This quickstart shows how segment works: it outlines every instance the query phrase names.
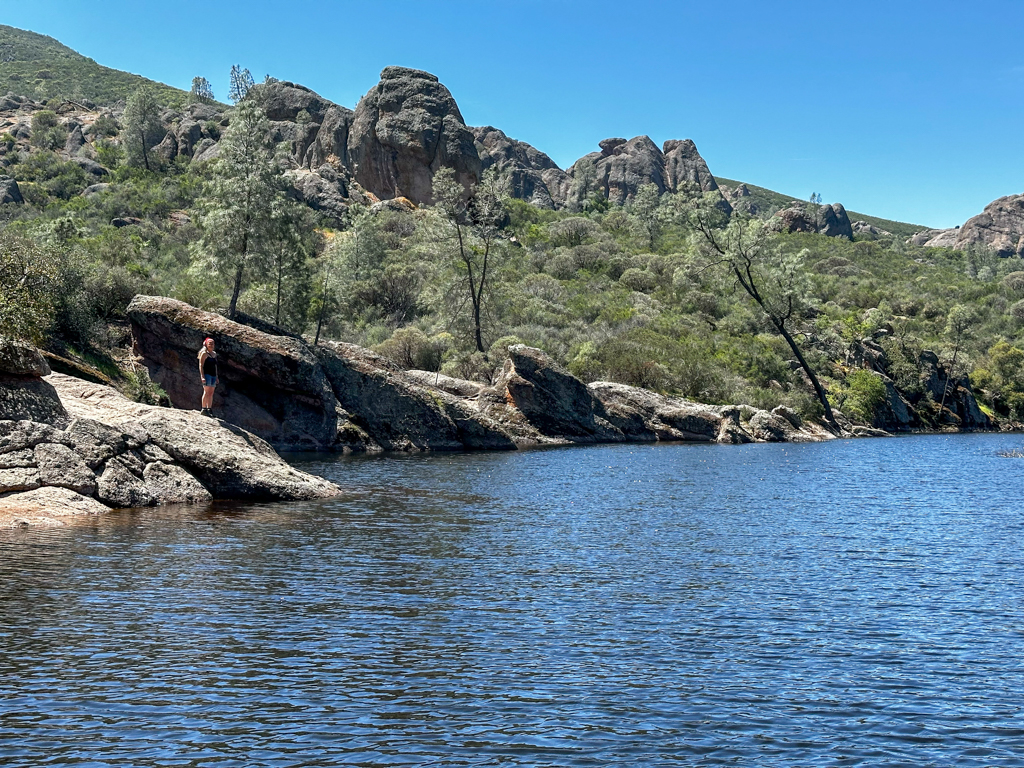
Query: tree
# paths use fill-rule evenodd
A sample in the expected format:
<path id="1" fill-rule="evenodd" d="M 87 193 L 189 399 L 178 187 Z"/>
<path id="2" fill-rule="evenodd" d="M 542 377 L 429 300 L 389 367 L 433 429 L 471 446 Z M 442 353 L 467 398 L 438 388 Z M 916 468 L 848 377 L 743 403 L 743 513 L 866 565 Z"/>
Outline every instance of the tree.
<path id="1" fill-rule="evenodd" d="M 233 274 L 233 285 L 228 317 L 234 318 L 245 270 L 267 263 L 266 251 L 274 220 L 275 207 L 283 204 L 283 174 L 276 160 L 276 145 L 270 136 L 269 123 L 262 105 L 255 99 L 246 99 L 238 106 L 220 143 L 220 154 L 215 164 L 200 220 L 203 236 L 201 244 L 218 268 Z"/>
<path id="2" fill-rule="evenodd" d="M 440 224 L 440 238 L 449 258 L 458 271 L 472 307 L 475 346 L 480 353 L 486 353 L 482 333 L 482 313 L 493 258 L 500 250 L 500 226 L 507 216 L 502 200 L 507 194 L 507 179 L 499 175 L 495 168 L 489 169 L 469 196 L 451 168 L 442 168 L 434 174 L 432 193 L 435 201 L 434 210 Z"/>
<path id="3" fill-rule="evenodd" d="M 8 231 L 0 230 L 0 336 L 8 336 L 35 342 L 42 341 L 54 318 L 55 310 L 54 289 L 58 282 L 59 263 L 52 249 L 45 249 L 28 240 L 11 235 Z"/>
<path id="4" fill-rule="evenodd" d="M 629 207 L 629 214 L 636 227 L 642 234 L 646 242 L 648 249 L 653 250 L 662 231 L 662 223 L 659 213 L 659 205 L 661 196 L 656 185 L 651 182 L 640 186 Z"/>
<path id="5" fill-rule="evenodd" d="M 211 103 L 215 100 L 211 83 L 204 77 L 197 76 L 193 78 L 190 94 L 190 101 L 202 103 Z"/>
<path id="6" fill-rule="evenodd" d="M 249 70 L 240 68 L 240 65 L 233 65 L 230 74 L 229 97 L 235 105 L 245 99 L 251 89 L 254 85 L 254 80 Z"/>
<path id="7" fill-rule="evenodd" d="M 41 110 L 33 115 L 31 123 L 31 144 L 42 149 L 57 150 L 64 146 L 67 138 L 67 128 L 59 120 L 56 114 L 50 110 Z"/>
<path id="8" fill-rule="evenodd" d="M 973 320 L 972 314 L 968 308 L 961 304 L 957 304 L 952 307 L 947 317 L 947 321 L 944 331 L 945 335 L 953 347 L 952 359 L 946 373 L 945 382 L 939 410 L 940 417 L 942 412 L 949 387 L 950 378 L 955 376 L 955 369 L 958 356 L 964 342 L 968 338 Z"/>
<path id="9" fill-rule="evenodd" d="M 330 239 L 321 258 L 317 283 L 317 291 L 313 298 L 311 309 L 317 317 L 314 346 L 318 345 L 324 321 L 329 309 L 337 305 L 337 287 L 342 265 L 349 259 L 354 239 L 354 234 L 351 230 L 336 235 Z"/>
<path id="10" fill-rule="evenodd" d="M 274 324 L 280 326 L 283 289 L 286 278 L 295 276 L 301 271 L 310 252 L 310 238 L 306 235 L 313 230 L 311 226 L 305 226 L 304 218 L 309 210 L 286 198 L 278 198 L 271 212 L 268 235 L 268 252 L 273 271 L 275 294 L 275 305 Z"/>
<path id="11" fill-rule="evenodd" d="M 786 342 L 814 389 L 828 422 L 834 424 L 835 420 L 825 389 L 794 338 L 792 326 L 797 317 L 805 291 L 800 283 L 804 276 L 800 267 L 801 256 L 784 255 L 778 247 L 777 235 L 768 223 L 736 216 L 723 228 L 716 228 L 716 217 L 722 214 L 713 208 L 712 200 L 704 199 L 695 210 L 693 220 L 695 229 L 705 247 L 718 259 L 715 263 L 724 265 L 751 299 L 756 303 L 772 327 Z"/>
<path id="12" fill-rule="evenodd" d="M 159 119 L 159 107 L 150 88 L 143 84 L 128 97 L 123 119 L 122 143 L 125 149 L 128 163 L 134 166 L 143 166 L 148 170 L 152 170 L 149 151 L 164 137 L 164 130 Z"/>

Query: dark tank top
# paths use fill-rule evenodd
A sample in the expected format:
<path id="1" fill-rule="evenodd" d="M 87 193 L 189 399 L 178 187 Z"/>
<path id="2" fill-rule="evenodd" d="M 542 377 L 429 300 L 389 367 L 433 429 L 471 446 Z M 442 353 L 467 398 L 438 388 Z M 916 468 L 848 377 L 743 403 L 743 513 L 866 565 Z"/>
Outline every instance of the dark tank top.
<path id="1" fill-rule="evenodd" d="M 207 353 L 203 363 L 203 371 L 204 375 L 210 375 L 216 377 L 218 376 L 217 365 L 217 358 Z"/>

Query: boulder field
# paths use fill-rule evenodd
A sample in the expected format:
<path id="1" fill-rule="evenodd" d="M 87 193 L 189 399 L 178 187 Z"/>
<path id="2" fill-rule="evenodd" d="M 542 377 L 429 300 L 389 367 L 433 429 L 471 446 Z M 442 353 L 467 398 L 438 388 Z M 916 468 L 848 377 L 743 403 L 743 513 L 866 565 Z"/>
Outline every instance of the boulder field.
<path id="1" fill-rule="evenodd" d="M 770 413 L 749 407 L 704 405 L 610 382 L 582 383 L 540 350 L 520 345 L 510 347 L 503 367 L 491 386 L 429 372 L 404 370 L 388 359 L 351 343 L 325 342 L 313 347 L 300 338 L 252 328 L 165 297 L 137 296 L 128 307 L 136 354 L 176 408 L 197 410 L 201 393 L 196 355 L 204 337 L 213 336 L 218 344 L 220 381 L 214 399 L 214 412 L 281 450 L 330 450 L 374 452 L 388 450 L 511 450 L 534 445 L 675 440 L 729 443 L 824 440 L 835 436 L 821 426 L 802 422 L 796 414 L 782 407 Z"/>
<path id="2" fill-rule="evenodd" d="M 117 508 L 177 503 L 197 503 L 220 499 L 287 500 L 329 497 L 340 493 L 338 486 L 290 467 L 264 440 L 234 425 L 189 412 L 131 402 L 110 387 L 51 372 L 46 360 L 33 348 L 6 340 L 0 342 L 0 527 L 28 524 L 61 525 L 72 515 L 97 514 Z"/>

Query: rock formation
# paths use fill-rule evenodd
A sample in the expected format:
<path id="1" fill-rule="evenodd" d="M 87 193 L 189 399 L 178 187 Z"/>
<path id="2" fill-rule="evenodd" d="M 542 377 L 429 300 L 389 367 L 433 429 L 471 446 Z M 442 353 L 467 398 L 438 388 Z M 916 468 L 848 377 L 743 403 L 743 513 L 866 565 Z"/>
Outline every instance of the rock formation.
<path id="1" fill-rule="evenodd" d="M 742 423 L 721 408 L 682 401 L 619 385 L 585 385 L 539 350 L 518 345 L 511 348 L 505 366 L 491 387 L 423 371 L 404 371 L 388 359 L 356 345 L 330 342 L 312 348 L 299 338 L 241 325 L 170 299 L 139 296 L 128 307 L 136 348 L 153 379 L 164 387 L 173 405 L 186 409 L 198 408 L 199 381 L 195 354 L 204 336 L 213 334 L 219 349 L 221 380 L 214 403 L 214 412 L 279 448 L 311 447 L 321 450 L 366 451 L 395 450 L 510 450 L 524 445 L 587 442 L 712 439 L 730 442 L 765 439 L 745 426 L 757 409 L 745 408 Z M 823 439 L 827 434 L 813 427 L 787 432 L 784 439 Z M 643 409 L 631 404 L 621 393 L 628 390 Z"/>
<path id="2" fill-rule="evenodd" d="M 355 111 L 348 145 L 354 179 L 364 188 L 383 198 L 404 196 L 417 203 L 430 201 L 433 174 L 442 167 L 454 168 L 456 179 L 468 188 L 479 181 L 482 166 L 473 139 L 450 92 L 432 74 L 402 67 L 386 67 L 381 73 L 381 80 L 361 100 Z"/>
<path id="3" fill-rule="evenodd" d="M 484 171 L 493 166 L 500 172 L 508 173 L 511 186 L 510 192 L 513 197 L 525 200 L 537 207 L 549 209 L 559 208 L 564 204 L 569 184 L 569 177 L 547 155 L 524 142 L 511 139 L 503 132 L 490 126 L 471 129 Z"/>
<path id="4" fill-rule="evenodd" d="M 802 232 L 816 233 L 831 237 L 853 238 L 853 229 L 848 215 L 844 207 L 838 203 L 821 205 L 816 207 L 811 204 L 805 204 L 794 201 L 789 207 L 776 213 L 781 231 L 789 233 Z"/>
<path id="5" fill-rule="evenodd" d="M 264 441 L 234 426 L 192 413 L 133 403 L 109 387 L 50 372 L 45 360 L 32 347 L 0 340 L 0 528 L 25 522 L 60 524 L 64 515 L 103 512 L 110 508 L 210 501 L 214 498 L 270 500 L 316 498 L 338 494 L 337 486 L 289 467 Z"/>
<path id="6" fill-rule="evenodd" d="M 623 204 L 632 199 L 641 186 L 653 183 L 660 194 L 667 192 L 719 192 L 719 206 L 726 214 L 731 213 L 732 207 L 720 192 L 716 181 L 691 140 L 670 140 L 665 142 L 661 151 L 648 136 L 637 136 L 632 139 L 610 138 L 599 142 L 601 151 L 585 155 L 567 173 L 574 180 L 583 173 L 590 173 L 592 167 L 594 176 L 590 186 L 616 204 Z"/>
<path id="7" fill-rule="evenodd" d="M 971 246 L 980 246 L 989 248 L 1002 257 L 1024 256 L 1024 195 L 1012 195 L 997 199 L 988 205 L 981 214 L 971 218 L 960 228 L 954 247 L 962 249 Z"/>
<path id="8" fill-rule="evenodd" d="M 206 336 L 216 339 L 219 365 L 219 379 L 214 402 L 214 411 L 226 420 L 258 435 L 280 450 L 327 450 L 334 445 L 337 435 L 336 399 L 319 363 L 302 341 L 292 337 L 267 334 L 169 298 L 136 296 L 127 309 L 136 348 L 142 355 L 152 380 L 164 389 L 175 408 L 199 410 L 201 390 L 197 354 Z"/>

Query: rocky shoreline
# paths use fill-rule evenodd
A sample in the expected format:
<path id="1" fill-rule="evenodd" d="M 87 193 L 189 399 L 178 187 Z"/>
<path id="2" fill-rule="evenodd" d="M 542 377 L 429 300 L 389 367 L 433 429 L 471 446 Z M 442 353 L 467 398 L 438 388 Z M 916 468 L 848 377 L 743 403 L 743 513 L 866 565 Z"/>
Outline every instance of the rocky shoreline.
<path id="1" fill-rule="evenodd" d="M 266 442 L 238 427 L 191 412 L 134 403 L 111 388 L 50 371 L 45 359 L 33 348 L 10 342 L 0 343 L 0 528 L 29 524 L 62 526 L 70 516 L 103 513 L 115 508 L 181 503 L 202 503 L 217 499 L 285 500 L 329 497 L 340 493 L 338 486 L 290 467 Z"/>
<path id="2" fill-rule="evenodd" d="M 389 359 L 356 345 L 334 342 L 316 345 L 256 321 L 247 326 L 168 298 L 137 295 L 128 308 L 136 358 L 168 396 L 170 408 L 131 402 L 111 387 L 51 371 L 44 357 L 28 345 L 0 341 L 0 527 L 24 524 L 60 525 L 69 515 L 96 514 L 115 508 L 208 502 L 216 499 L 291 500 L 327 497 L 341 493 L 337 485 L 295 470 L 276 451 L 337 451 L 341 452 L 515 450 L 531 446 L 672 441 L 728 444 L 825 441 L 839 437 L 887 436 L 887 429 L 853 425 L 841 418 L 838 427 L 809 421 L 783 406 L 767 411 L 744 405 L 707 405 L 613 382 L 583 383 L 538 349 L 514 344 L 492 384 L 457 379 L 430 371 L 404 370 Z M 199 415 L 195 352 L 208 334 L 218 340 L 220 379 L 214 402 L 215 420 Z M 892 431 L 918 431 L 911 406 L 880 371 L 889 396 L 879 418 Z M 949 403 L 961 427 L 990 428 L 967 386 L 960 386 Z"/>

